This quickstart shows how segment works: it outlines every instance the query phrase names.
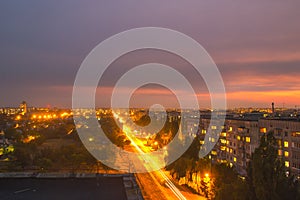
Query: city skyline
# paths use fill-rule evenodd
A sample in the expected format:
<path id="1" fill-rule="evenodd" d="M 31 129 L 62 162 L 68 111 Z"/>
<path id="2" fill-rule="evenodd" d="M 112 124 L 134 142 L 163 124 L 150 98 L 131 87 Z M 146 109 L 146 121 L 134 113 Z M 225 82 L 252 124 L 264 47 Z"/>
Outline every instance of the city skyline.
<path id="1" fill-rule="evenodd" d="M 56 3 L 27 1 L 25 2 L 6 2 L 1 4 L 0 63 L 0 91 L 2 95 L 0 105 L 4 107 L 13 106 L 18 106 L 21 100 L 25 100 L 31 104 L 40 107 L 45 107 L 49 104 L 53 107 L 71 107 L 73 85 L 77 71 L 82 61 L 95 46 L 105 39 L 115 34 L 128 29 L 147 26 L 165 27 L 180 31 L 190 36 L 199 42 L 208 52 L 216 63 L 223 77 L 227 94 L 228 107 L 269 107 L 272 101 L 279 107 L 287 107 L 294 108 L 299 105 L 300 99 L 299 83 L 300 45 L 299 39 L 300 31 L 298 20 L 300 15 L 297 9 L 299 2 L 291 4 L 284 2 L 275 2 L 271 4 L 266 2 L 253 3 L 247 2 L 236 2 L 232 4 L 228 2 L 179 2 L 171 6 L 166 2 L 154 1 L 145 3 L 124 1 L 103 3 L 88 4 L 73 0 L 71 5 L 63 1 L 59 7 Z M 197 92 L 199 99 L 200 107 L 209 107 L 209 96 L 200 77 L 195 75 L 188 65 L 183 62 L 173 62 L 173 56 L 151 52 L 141 52 L 123 57 L 112 64 L 112 69 L 106 73 L 117 77 L 131 66 L 148 61 L 160 61 L 180 70 L 188 77 L 195 86 L 201 85 Z M 163 102 L 168 103 L 173 98 L 169 91 L 154 86 L 139 90 L 136 95 L 141 96 L 146 94 L 161 98 Z M 108 98 L 115 80 L 104 80 L 97 96 L 98 107 L 105 107 L 109 102 Z M 137 13 L 127 12 L 132 9 Z"/>
<path id="2" fill-rule="evenodd" d="M 289 107 L 284 104 L 278 105 L 273 102 L 270 102 L 270 104 L 264 107 L 247 106 L 233 107 L 227 107 L 226 109 L 227 111 L 231 110 L 240 109 L 251 110 L 255 111 L 259 110 L 266 111 L 266 109 L 270 112 L 272 112 L 273 107 L 272 106 L 274 103 L 274 109 L 278 111 L 287 110 L 293 110 L 293 109 L 298 111 L 300 110 L 300 106 L 297 105 Z M 10 108 L 23 110 L 22 109 L 22 107 L 24 103 L 26 104 L 27 108 L 34 109 L 75 109 L 73 110 L 80 109 L 91 109 L 93 108 L 78 107 L 80 108 L 64 107 L 60 107 L 52 104 L 48 104 L 43 106 L 35 105 L 29 102 L 29 103 L 23 100 L 21 103 L 14 105 L 13 104 L 6 106 L 0 105 L 0 109 L 10 109 Z M 173 106 L 165 106 L 164 109 L 171 110 L 181 110 L 179 109 L 186 110 L 196 110 L 193 108 L 180 108 L 176 106 L 172 107 Z M 128 107 L 131 109 L 150 109 L 151 106 L 142 106 L 136 105 L 138 106 L 134 106 Z M 95 109 L 112 109 L 112 107 L 108 106 L 95 106 Z M 212 111 L 211 107 L 199 107 L 199 110 L 210 110 Z M 128 108 L 122 107 L 114 107 L 114 109 L 126 109 Z M 160 110 L 163 108 L 157 107 L 153 107 L 154 110 Z M 221 109 L 215 108 L 214 110 L 223 110 Z"/>

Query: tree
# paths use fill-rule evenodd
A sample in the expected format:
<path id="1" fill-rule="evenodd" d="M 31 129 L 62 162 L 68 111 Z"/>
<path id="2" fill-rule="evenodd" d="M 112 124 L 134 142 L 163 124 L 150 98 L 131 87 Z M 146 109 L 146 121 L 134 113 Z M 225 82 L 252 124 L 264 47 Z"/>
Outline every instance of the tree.
<path id="1" fill-rule="evenodd" d="M 246 200 L 247 198 L 247 185 L 245 181 L 239 177 L 235 169 L 228 166 L 224 164 L 214 165 L 214 170 L 215 182 L 214 186 L 215 194 L 215 199 L 218 200 Z"/>
<path id="2" fill-rule="evenodd" d="M 183 155 L 185 157 L 193 159 L 194 161 L 198 161 L 199 159 L 199 153 L 201 145 L 200 144 L 200 139 L 198 135 L 193 139 L 193 140 L 191 144 L 187 150 Z M 188 139 L 188 138 L 189 137 L 185 138 Z"/>
<path id="3" fill-rule="evenodd" d="M 297 192 L 297 183 L 293 181 L 293 176 L 286 176 L 286 171 L 288 170 L 284 165 L 280 157 L 278 157 L 278 150 L 277 141 L 274 136 L 272 131 L 267 133 L 268 134 L 263 135 L 260 142 L 260 146 L 254 151 L 251 162 L 249 166 L 250 168 L 248 171 L 248 177 L 250 181 L 250 185 L 253 189 L 252 194 L 253 192 L 252 199 L 265 200 L 299 199 Z"/>
<path id="4" fill-rule="evenodd" d="M 37 156 L 37 146 L 33 143 L 31 142 L 26 144 L 22 143 L 18 144 L 15 146 L 15 150 L 13 154 L 16 159 L 20 164 L 23 168 L 26 167 L 32 167 Z"/>

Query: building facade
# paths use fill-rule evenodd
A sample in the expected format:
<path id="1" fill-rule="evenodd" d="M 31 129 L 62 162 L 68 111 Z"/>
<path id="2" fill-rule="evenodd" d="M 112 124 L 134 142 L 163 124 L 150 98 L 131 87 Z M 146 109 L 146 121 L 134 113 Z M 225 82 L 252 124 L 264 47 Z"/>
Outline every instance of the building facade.
<path id="1" fill-rule="evenodd" d="M 239 174 L 243 175 L 243 176 L 247 174 L 247 166 L 252 154 L 259 145 L 261 136 L 270 131 L 273 131 L 278 143 L 278 155 L 281 157 L 284 164 L 287 168 L 290 168 L 292 173 L 300 176 L 300 121 L 295 119 L 269 119 L 265 118 L 257 119 L 244 119 L 234 118 L 225 120 L 224 126 L 218 127 L 210 124 L 210 118 L 201 118 L 199 125 L 200 144 L 204 144 L 207 131 L 218 131 L 219 137 L 215 138 L 211 137 L 207 139 L 211 142 L 216 142 L 216 144 L 209 156 L 212 160 L 212 162 L 223 163 L 227 163 L 231 166 L 234 166 Z"/>
<path id="2" fill-rule="evenodd" d="M 300 175 L 300 121 L 295 120 L 291 120 L 285 119 L 286 120 L 274 119 L 269 120 L 263 119 L 259 121 L 260 133 L 262 134 L 267 132 L 270 131 L 274 131 L 274 135 L 277 140 L 279 149 L 278 150 L 278 154 L 282 159 L 285 165 L 285 166 L 290 168 L 292 173 L 295 174 Z"/>

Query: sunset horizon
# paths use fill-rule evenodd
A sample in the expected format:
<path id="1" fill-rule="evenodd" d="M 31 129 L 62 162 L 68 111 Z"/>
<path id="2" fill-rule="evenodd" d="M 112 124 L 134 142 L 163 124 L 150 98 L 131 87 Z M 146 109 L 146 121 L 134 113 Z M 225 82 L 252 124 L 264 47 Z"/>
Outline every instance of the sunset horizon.
<path id="1" fill-rule="evenodd" d="M 299 84 L 300 45 L 299 41 L 300 29 L 298 22 L 297 5 L 280 2 L 273 3 L 261 2 L 257 4 L 237 2 L 234 4 L 222 3 L 222 9 L 218 8 L 215 2 L 203 2 L 181 3 L 171 6 L 165 2 L 159 2 L 160 10 L 153 4 L 148 3 L 147 10 L 144 3 L 124 3 L 120 1 L 119 4 L 109 3 L 111 9 L 116 11 L 118 15 L 107 13 L 100 3 L 95 3 L 99 6 L 82 6 L 82 2 L 77 2 L 69 7 L 57 7 L 54 16 L 48 12 L 48 7 L 54 7 L 55 3 L 36 3 L 35 8 L 36 12 L 30 12 L 31 4 L 23 2 L 14 3 L 9 1 L 1 6 L 1 49 L 0 74 L 2 74 L 0 92 L 4 94 L 0 100 L 0 106 L 17 106 L 19 101 L 23 99 L 37 106 L 45 106 L 49 104 L 59 107 L 71 107 L 73 86 L 76 74 L 84 59 L 93 48 L 107 38 L 112 35 L 130 28 L 153 26 L 170 28 L 183 32 L 201 44 L 206 50 L 216 64 L 224 81 L 229 109 L 235 107 L 268 107 L 271 102 L 291 108 L 300 105 Z M 191 65 L 184 60 L 179 59 L 170 54 L 152 50 L 145 50 L 130 53 L 121 57 L 111 64 L 106 76 L 113 78 L 102 81 L 96 96 L 98 106 L 109 106 L 108 96 L 118 77 L 132 67 L 144 63 L 155 62 L 164 63 L 178 70 L 185 75 L 198 90 L 196 92 L 199 102 L 204 107 L 209 107 L 208 93 L 200 75 L 195 75 Z M 171 97 L 165 91 L 157 88 L 148 87 L 144 92 L 150 95 L 166 97 L 165 102 Z M 123 7 L 134 8 L 139 14 L 143 9 L 143 13 L 137 20 L 131 12 L 124 12 Z M 96 26 L 99 21 L 102 26 Z M 41 18 L 42 13 L 47 13 Z M 194 23 L 183 23 L 189 21 Z"/>

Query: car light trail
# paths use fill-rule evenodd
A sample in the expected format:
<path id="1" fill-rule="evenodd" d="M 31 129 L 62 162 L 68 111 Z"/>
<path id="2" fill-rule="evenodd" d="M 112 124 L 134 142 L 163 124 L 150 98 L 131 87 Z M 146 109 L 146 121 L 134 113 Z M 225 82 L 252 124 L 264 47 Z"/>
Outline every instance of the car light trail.
<path id="1" fill-rule="evenodd" d="M 183 195 L 173 183 L 165 174 L 162 170 L 158 170 L 159 175 L 166 181 L 165 185 L 171 190 L 178 199 L 182 200 L 186 200 L 186 199 Z M 144 161 L 146 161 L 147 164 L 148 159 L 151 159 L 150 164 L 155 167 L 155 162 L 152 158 L 146 157 L 148 158 L 144 158 L 144 156 L 146 152 L 141 149 L 135 141 L 129 132 L 130 132 L 130 128 L 126 126 L 126 128 L 124 125 L 124 132 L 128 138 L 131 142 L 131 143 L 141 155 L 142 156 Z"/>

